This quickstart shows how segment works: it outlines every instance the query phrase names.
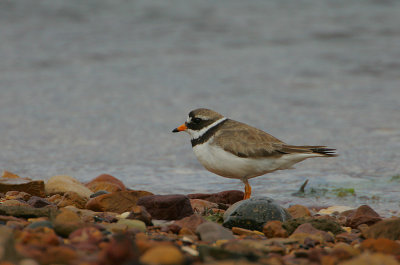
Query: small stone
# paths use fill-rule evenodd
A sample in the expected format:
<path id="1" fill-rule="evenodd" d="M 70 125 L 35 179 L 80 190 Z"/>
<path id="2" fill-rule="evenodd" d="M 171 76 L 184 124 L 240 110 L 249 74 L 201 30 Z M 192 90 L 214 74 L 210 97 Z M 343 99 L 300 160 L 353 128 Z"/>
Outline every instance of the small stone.
<path id="1" fill-rule="evenodd" d="M 82 245 L 96 245 L 100 243 L 103 239 L 104 235 L 103 234 L 98 228 L 94 227 L 83 227 L 72 232 L 68 237 L 71 243 L 72 244 L 77 246 Z"/>
<path id="2" fill-rule="evenodd" d="M 352 259 L 341 262 L 337 265 L 390 265 L 399 265 L 399 263 L 396 259 L 395 257 L 388 255 L 380 253 L 373 253 L 365 252 L 360 255 L 355 257 Z"/>
<path id="3" fill-rule="evenodd" d="M 73 206 L 77 208 L 84 209 L 88 200 L 88 198 L 77 193 L 72 191 L 68 191 L 66 192 L 65 192 L 61 199 L 58 203 L 57 206 L 60 207 Z"/>
<path id="4" fill-rule="evenodd" d="M 348 226 L 352 228 L 356 228 L 360 225 L 363 224 L 372 225 L 382 220 L 378 213 L 375 212 L 372 208 L 367 205 L 362 205 L 354 211 L 354 213 L 348 215 L 347 217 L 347 221 L 346 226 Z"/>
<path id="5" fill-rule="evenodd" d="M 360 254 L 360 250 L 349 245 L 350 244 L 342 243 L 337 243 L 333 248 L 332 255 L 336 256 L 339 260 L 342 260 L 351 258 L 359 255 Z"/>
<path id="6" fill-rule="evenodd" d="M 125 212 L 117 215 L 117 218 L 122 219 L 127 219 L 128 215 L 129 217 L 130 212 Z M 130 219 L 135 219 L 133 218 L 132 218 Z"/>
<path id="7" fill-rule="evenodd" d="M 336 234 L 344 232 L 344 231 L 338 223 L 328 217 L 329 218 L 319 218 L 307 219 L 301 218 L 288 220 L 284 222 L 283 223 L 283 228 L 287 230 L 289 235 L 293 233 L 296 228 L 302 224 L 306 223 L 310 223 L 311 225 L 317 229 L 328 232 L 333 232 L 331 233 Z"/>
<path id="8" fill-rule="evenodd" d="M 198 226 L 206 221 L 203 217 L 197 214 L 192 214 L 194 215 L 189 216 L 174 222 L 174 224 L 179 226 L 179 227 L 188 229 L 194 233 L 195 233 Z"/>
<path id="9" fill-rule="evenodd" d="M 12 191 L 20 191 L 28 193 L 35 196 L 44 197 L 45 195 L 45 190 L 44 181 L 40 180 L 33 180 L 22 178 L 0 178 L 0 192 L 7 193 L 5 192 Z"/>
<path id="10" fill-rule="evenodd" d="M 11 199 L 13 200 L 9 200 L 3 201 L 1 205 L 6 207 L 7 206 L 15 206 L 13 207 L 22 206 L 30 206 L 27 203 L 21 200 Z"/>
<path id="11" fill-rule="evenodd" d="M 178 220 L 193 214 L 193 210 L 190 204 L 190 201 L 188 197 L 183 195 L 154 195 L 150 196 L 141 197 L 138 201 L 138 205 L 144 206 L 154 219 L 167 220 Z"/>
<path id="12" fill-rule="evenodd" d="M 343 242 L 349 244 L 353 243 L 354 242 L 359 242 L 360 240 L 359 233 L 352 233 L 344 232 L 346 233 L 341 233 L 336 235 L 336 237 L 335 237 L 337 242 Z"/>
<path id="13" fill-rule="evenodd" d="M 152 193 L 145 191 L 120 191 L 98 196 L 89 200 L 86 205 L 86 208 L 94 211 L 103 212 L 110 212 L 121 213 L 129 211 L 135 206 L 137 205 L 138 201 L 141 197 L 148 196 L 152 195 Z"/>
<path id="14" fill-rule="evenodd" d="M 19 233 L 16 239 L 17 243 L 15 247 L 23 256 L 32 258 L 36 260 L 41 264 L 70 264 L 71 261 L 77 258 L 77 254 L 74 250 L 69 247 L 62 245 L 60 239 L 53 230 L 47 227 L 39 227 L 35 229 L 24 230 Z"/>
<path id="15" fill-rule="evenodd" d="M 207 214 L 207 213 L 210 209 L 217 208 L 218 208 L 218 205 L 219 204 L 208 201 L 199 199 L 190 199 L 191 208 L 192 207 L 194 212 L 200 214 Z"/>
<path id="16" fill-rule="evenodd" d="M 218 193 L 206 194 L 199 193 L 193 194 L 188 194 L 189 199 L 200 199 L 216 203 L 228 204 L 230 205 L 242 200 L 243 200 L 244 194 L 242 191 L 236 190 L 230 190 L 226 191 L 223 191 Z"/>
<path id="17" fill-rule="evenodd" d="M 395 218 L 391 219 L 387 219 L 377 223 L 373 225 L 368 229 L 364 232 L 362 233 L 365 238 L 385 238 L 393 240 L 400 240 L 400 218 Z"/>
<path id="18" fill-rule="evenodd" d="M 71 248 L 67 246 L 60 245 L 58 246 L 49 246 L 42 250 L 44 251 L 34 253 L 34 249 L 30 249 L 32 250 L 32 255 L 27 254 L 29 255 L 28 256 L 33 258 L 39 262 L 41 264 L 71 264 L 72 261 L 76 260 L 77 256 L 77 252 Z"/>
<path id="19" fill-rule="evenodd" d="M 41 208 L 47 206 L 52 204 L 46 200 L 46 199 L 35 196 L 32 196 L 28 201 L 27 203 L 33 207 L 36 208 Z"/>
<path id="20" fill-rule="evenodd" d="M 220 260 L 219 262 L 211 263 L 207 263 L 207 265 L 249 265 L 244 259 L 246 256 L 237 251 L 230 251 L 230 250 L 219 247 L 212 246 L 204 244 L 202 244 L 198 246 L 199 256 L 201 260 L 206 260 L 210 259 L 215 260 Z M 237 242 L 228 242 L 231 244 L 235 244 Z M 240 245 L 239 250 L 243 249 Z M 254 263 L 251 265 L 255 265 Z"/>
<path id="21" fill-rule="evenodd" d="M 34 208 L 30 206 L 8 206 L 0 205 L 0 215 L 8 215 L 16 217 L 26 218 L 39 217 L 49 217 L 54 215 L 57 211 L 57 209 L 50 207 L 38 208 Z"/>
<path id="22" fill-rule="evenodd" d="M 38 262 L 32 259 L 23 259 L 17 264 L 20 265 L 40 265 Z"/>
<path id="23" fill-rule="evenodd" d="M 23 229 L 28 225 L 27 222 L 13 221 L 8 221 L 6 224 L 6 226 L 15 230 L 21 230 Z"/>
<path id="24" fill-rule="evenodd" d="M 127 226 L 129 230 L 130 229 L 136 229 L 142 232 L 146 232 L 146 224 L 143 222 L 139 220 L 121 219 L 119 220 L 118 220 L 117 224 L 122 224 Z"/>
<path id="25" fill-rule="evenodd" d="M 400 255 L 400 244 L 392 240 L 384 238 L 373 239 L 371 238 L 372 239 L 367 239 L 362 242 L 361 245 L 361 249 L 366 250 L 368 250 L 374 252 L 378 252 L 386 254 L 395 255 L 395 256 Z"/>
<path id="26" fill-rule="evenodd" d="M 261 257 L 268 253 L 276 253 L 281 255 L 285 254 L 286 250 L 284 245 L 275 243 L 268 240 L 248 239 L 241 240 L 232 240 L 224 244 L 223 247 L 224 249 L 234 253 L 239 254 L 246 257 Z"/>
<path id="27" fill-rule="evenodd" d="M 174 234 L 178 234 L 182 228 L 179 226 L 173 223 L 171 224 L 162 226 L 161 229 L 162 233 L 163 232 L 169 233 L 170 232 Z"/>
<path id="28" fill-rule="evenodd" d="M 126 224 L 118 223 L 112 222 L 114 223 L 102 223 L 102 227 L 103 227 L 109 232 L 113 234 L 123 234 L 127 232 L 129 228 L 128 227 Z"/>
<path id="29" fill-rule="evenodd" d="M 340 214 L 346 211 L 350 210 L 354 209 L 353 208 L 346 206 L 330 206 L 330 207 L 323 209 L 320 210 L 319 209 L 318 214 L 323 215 L 330 215 L 334 213 L 336 213 Z"/>
<path id="30" fill-rule="evenodd" d="M 292 217 L 293 218 L 298 218 L 307 217 L 311 216 L 311 214 L 308 208 L 304 206 L 300 205 L 294 205 L 290 207 L 287 210 Z"/>
<path id="31" fill-rule="evenodd" d="M 207 242 L 214 242 L 218 240 L 228 240 L 233 239 L 235 238 L 232 232 L 231 231 L 216 223 L 212 222 L 206 222 L 199 225 L 196 230 L 196 233 L 199 234 L 201 240 Z"/>
<path id="32" fill-rule="evenodd" d="M 102 215 L 112 215 L 114 216 L 114 220 L 112 221 L 117 221 L 117 219 L 115 217 L 116 214 L 110 213 L 102 213 L 104 212 L 98 213 L 90 210 L 84 209 L 79 209 L 73 206 L 67 206 L 63 208 L 66 209 L 76 213 L 78 215 L 82 222 L 86 223 L 90 223 L 95 222 L 95 216 Z"/>
<path id="33" fill-rule="evenodd" d="M 96 192 L 103 190 L 101 191 L 106 191 L 111 193 L 113 192 L 120 191 L 124 191 L 127 189 L 126 188 L 122 181 L 110 175 L 106 174 L 102 174 L 92 180 L 88 183 L 86 185 L 91 191 Z"/>
<path id="34" fill-rule="evenodd" d="M 34 222 L 28 225 L 27 228 L 32 229 L 34 229 L 40 227 L 47 227 L 52 229 L 53 227 L 52 223 L 49 221 L 36 221 L 38 222 Z"/>
<path id="35" fill-rule="evenodd" d="M 118 221 L 117 215 L 116 213 L 108 212 L 99 212 L 101 213 L 96 213 L 94 217 L 95 221 L 98 222 L 113 223 Z"/>
<path id="36" fill-rule="evenodd" d="M 129 212 L 126 218 L 127 219 L 134 219 L 142 221 L 147 225 L 152 225 L 152 217 L 145 207 L 137 205 L 132 208 L 131 212 Z"/>
<path id="37" fill-rule="evenodd" d="M 264 236 L 264 234 L 258 231 L 254 231 L 242 228 L 237 227 L 233 227 L 232 229 L 232 233 L 236 235 L 249 236 Z"/>
<path id="38" fill-rule="evenodd" d="M 140 258 L 140 262 L 144 264 L 148 264 L 150 265 L 154 264 L 163 265 L 177 265 L 184 264 L 184 258 L 183 254 L 179 251 L 179 249 L 172 245 L 159 245 L 161 246 L 156 246 L 151 248 L 144 253 Z"/>
<path id="39" fill-rule="evenodd" d="M 328 216 L 321 216 L 321 218 L 317 217 L 316 219 L 312 219 L 307 221 L 308 222 L 314 227 L 317 229 L 327 232 L 330 232 L 336 235 L 337 234 L 343 232 L 345 232 L 344 231 L 340 225 L 335 221 L 335 219 Z"/>
<path id="40" fill-rule="evenodd" d="M 62 200 L 63 196 L 60 194 L 55 194 L 47 198 L 48 201 L 55 205 L 56 205 Z"/>
<path id="41" fill-rule="evenodd" d="M 5 195 L 5 199 L 9 200 L 13 199 L 18 200 L 28 201 L 32 196 L 31 194 L 25 192 L 15 191 L 8 191 Z"/>
<path id="42" fill-rule="evenodd" d="M 119 234 L 112 237 L 109 243 L 104 246 L 100 255 L 99 264 L 138 264 L 139 255 L 139 251 L 134 242 L 128 234 Z"/>
<path id="43" fill-rule="evenodd" d="M 64 208 L 62 208 L 60 213 L 56 216 L 53 222 L 54 229 L 56 233 L 62 236 L 67 237 L 69 236 L 71 232 L 75 231 L 83 225 L 83 223 L 78 215 L 74 212 L 68 209 Z"/>
<path id="44" fill-rule="evenodd" d="M 90 198 L 94 198 L 101 195 L 105 194 L 109 194 L 110 192 L 104 190 L 100 190 L 96 192 L 91 195 L 90 194 Z"/>
<path id="45" fill-rule="evenodd" d="M 280 237 L 284 238 L 288 237 L 288 233 L 287 232 L 282 226 L 282 222 L 280 221 L 274 220 L 276 221 L 270 221 L 265 224 L 263 228 L 263 232 L 266 237 L 269 238 L 273 238 Z"/>
<path id="46" fill-rule="evenodd" d="M 181 250 L 184 252 L 190 255 L 195 257 L 199 256 L 199 252 L 191 247 L 189 246 L 183 246 L 182 245 Z"/>
<path id="47" fill-rule="evenodd" d="M 30 247 L 35 246 L 43 247 L 48 246 L 55 246 L 60 244 L 61 240 L 56 234 L 53 229 L 51 229 L 47 227 L 40 227 L 30 230 L 24 230 L 19 233 L 16 238 L 18 243 L 24 246 Z"/>
<path id="48" fill-rule="evenodd" d="M 179 231 L 179 235 L 184 236 L 196 236 L 196 234 L 191 230 L 185 227 L 183 229 L 182 227 Z"/>
<path id="49" fill-rule="evenodd" d="M 90 196 L 93 192 L 89 189 L 86 187 L 76 179 L 70 176 L 62 175 L 57 175 L 59 176 L 54 176 L 49 179 L 46 183 L 45 186 L 46 195 L 63 194 L 70 191 L 74 192 L 78 194 L 82 197 L 89 198 Z"/>
<path id="50" fill-rule="evenodd" d="M 296 228 L 297 229 L 291 234 L 294 235 L 302 233 L 300 234 L 312 235 L 316 236 L 317 239 L 321 239 L 318 241 L 323 242 L 333 242 L 334 240 L 332 236 L 326 232 L 321 230 L 319 230 L 314 227 L 309 223 L 305 223 Z"/>
<path id="51" fill-rule="evenodd" d="M 252 197 L 251 199 L 245 200 L 240 201 L 234 204 L 225 212 L 224 217 L 224 221 L 223 225 L 226 227 L 231 228 L 235 226 L 247 229 L 254 230 L 262 231 L 264 224 L 271 220 L 275 220 L 284 221 L 291 218 L 289 213 L 282 207 L 273 201 L 273 199 L 266 197 Z"/>

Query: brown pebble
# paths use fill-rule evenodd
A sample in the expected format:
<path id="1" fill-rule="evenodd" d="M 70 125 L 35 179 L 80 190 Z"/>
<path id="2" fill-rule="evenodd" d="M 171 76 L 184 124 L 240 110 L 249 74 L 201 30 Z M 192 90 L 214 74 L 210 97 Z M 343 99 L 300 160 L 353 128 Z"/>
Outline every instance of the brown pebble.
<path id="1" fill-rule="evenodd" d="M 264 234 L 267 238 L 282 237 L 288 237 L 287 231 L 282 227 L 282 222 L 277 220 L 273 221 L 270 221 L 265 224 L 263 228 L 263 232 Z"/>

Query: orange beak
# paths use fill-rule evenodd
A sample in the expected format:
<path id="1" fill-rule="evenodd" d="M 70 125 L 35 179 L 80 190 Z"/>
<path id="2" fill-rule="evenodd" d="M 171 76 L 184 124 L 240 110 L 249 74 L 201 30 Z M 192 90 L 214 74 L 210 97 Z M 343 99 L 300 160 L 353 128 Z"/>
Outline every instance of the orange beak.
<path id="1" fill-rule="evenodd" d="M 173 130 L 172 132 L 175 132 L 173 133 L 183 131 L 187 130 L 187 128 L 186 124 L 183 124 Z"/>

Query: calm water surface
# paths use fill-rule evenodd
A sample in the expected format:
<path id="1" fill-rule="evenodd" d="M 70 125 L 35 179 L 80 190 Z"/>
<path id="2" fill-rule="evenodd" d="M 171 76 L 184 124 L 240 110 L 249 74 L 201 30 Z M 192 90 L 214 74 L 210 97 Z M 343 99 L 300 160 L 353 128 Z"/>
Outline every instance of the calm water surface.
<path id="1" fill-rule="evenodd" d="M 199 107 L 212 108 L 231 118 L 256 126 L 291 144 L 307 145 L 324 144 L 338 149 L 339 157 L 330 159 L 311 159 L 298 164 L 295 170 L 277 172 L 251 180 L 254 194 L 271 196 L 285 204 L 302 203 L 306 205 L 355 205 L 368 204 L 385 216 L 399 215 L 400 179 L 392 178 L 400 173 L 400 2 L 387 0 L 351 1 L 292 0 L 254 1 L 144 1 L 100 0 L 94 1 L 64 0 L 20 0 L 0 2 L 0 168 L 31 178 L 46 179 L 54 175 L 67 174 L 85 182 L 102 173 L 112 174 L 134 189 L 143 189 L 162 194 L 202 192 L 215 192 L 230 189 L 243 189 L 243 184 L 236 180 L 222 178 L 206 171 L 196 160 L 187 135 L 170 133 L 172 129 L 181 124 L 190 110 Z M 291 196 L 309 178 L 306 198 Z M 354 193 L 338 198 L 337 189 L 354 189 Z"/>

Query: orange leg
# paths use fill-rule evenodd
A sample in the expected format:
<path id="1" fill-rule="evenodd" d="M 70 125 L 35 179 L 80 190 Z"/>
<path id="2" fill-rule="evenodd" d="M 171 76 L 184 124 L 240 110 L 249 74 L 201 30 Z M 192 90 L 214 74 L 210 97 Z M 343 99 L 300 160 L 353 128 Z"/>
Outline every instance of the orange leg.
<path id="1" fill-rule="evenodd" d="M 249 184 L 248 179 L 243 179 L 242 181 L 244 182 L 245 186 L 245 192 L 243 200 L 249 199 L 251 196 L 251 186 Z"/>

